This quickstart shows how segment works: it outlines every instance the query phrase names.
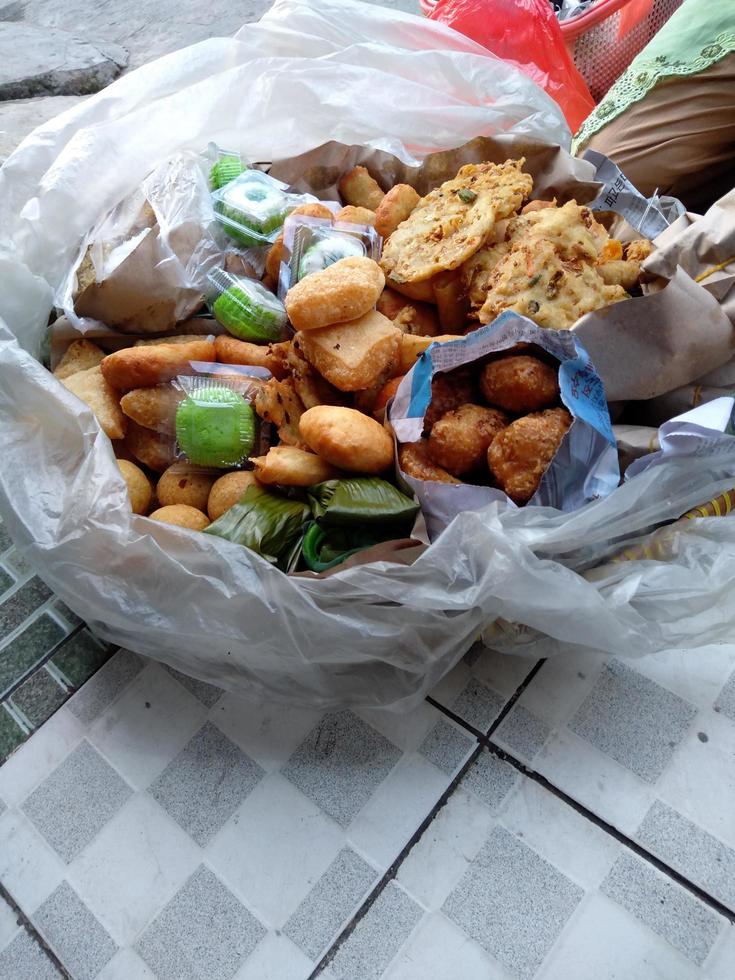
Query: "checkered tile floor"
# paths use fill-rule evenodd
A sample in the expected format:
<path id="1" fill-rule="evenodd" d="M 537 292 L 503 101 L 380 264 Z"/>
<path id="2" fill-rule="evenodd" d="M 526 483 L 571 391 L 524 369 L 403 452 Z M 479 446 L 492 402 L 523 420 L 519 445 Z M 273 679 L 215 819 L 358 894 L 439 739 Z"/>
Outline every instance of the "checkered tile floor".
<path id="1" fill-rule="evenodd" d="M 0 770 L 0 980 L 308 980 L 591 980 L 734 980 L 735 960 L 735 646 L 718 646 L 692 657 L 680 652 L 625 664 L 581 650 L 539 665 L 474 648 L 419 709 L 398 715 L 375 711 L 331 713 L 256 705 L 120 650 L 9 758 Z"/>

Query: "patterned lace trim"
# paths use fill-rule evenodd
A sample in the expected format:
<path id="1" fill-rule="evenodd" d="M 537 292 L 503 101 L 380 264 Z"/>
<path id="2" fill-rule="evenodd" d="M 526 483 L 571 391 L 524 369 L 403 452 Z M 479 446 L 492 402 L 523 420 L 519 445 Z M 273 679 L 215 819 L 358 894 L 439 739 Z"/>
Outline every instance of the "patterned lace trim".
<path id="1" fill-rule="evenodd" d="M 735 33 L 728 32 L 719 35 L 690 60 L 684 61 L 677 59 L 671 60 L 664 54 L 648 61 L 634 62 L 612 86 L 603 100 L 582 124 L 572 143 L 572 152 L 576 153 L 596 132 L 634 103 L 642 99 L 657 83 L 662 77 L 695 74 L 709 68 L 735 49 Z"/>

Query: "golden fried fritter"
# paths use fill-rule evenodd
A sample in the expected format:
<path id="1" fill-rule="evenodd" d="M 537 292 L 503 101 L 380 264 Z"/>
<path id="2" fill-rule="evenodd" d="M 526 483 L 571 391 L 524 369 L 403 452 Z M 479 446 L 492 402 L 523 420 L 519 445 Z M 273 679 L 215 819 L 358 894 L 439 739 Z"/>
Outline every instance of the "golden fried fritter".
<path id="1" fill-rule="evenodd" d="M 288 369 L 290 379 L 297 394 L 306 409 L 313 407 L 319 404 L 342 404 L 345 396 L 316 371 L 301 354 L 300 350 L 289 344 L 289 350 L 285 362 Z"/>
<path id="2" fill-rule="evenodd" d="M 175 435 L 175 419 L 178 406 L 185 396 L 184 392 L 167 384 L 146 388 L 134 389 L 123 396 L 120 400 L 120 407 L 126 416 L 142 426 L 164 434 Z"/>
<path id="3" fill-rule="evenodd" d="M 166 344 L 125 348 L 106 356 L 100 365 L 101 371 L 107 382 L 119 391 L 124 392 L 169 381 L 181 374 L 189 374 L 189 361 L 215 361 L 215 346 L 211 341 L 204 339 L 192 339 L 190 343 Z"/>
<path id="4" fill-rule="evenodd" d="M 583 259 L 594 261 L 609 240 L 607 230 L 596 221 L 590 209 L 579 205 L 572 200 L 560 208 L 543 208 L 513 218 L 509 221 L 505 239 L 513 246 L 517 244 L 532 245 L 544 241 L 550 242 L 563 260 Z"/>
<path id="5" fill-rule="evenodd" d="M 483 396 L 490 404 L 495 405 L 513 414 L 522 414 L 538 411 L 554 404 L 559 399 L 559 389 L 557 377 L 558 371 L 534 356 L 519 355 L 497 359 L 485 365 L 480 376 L 480 386 Z"/>
<path id="6" fill-rule="evenodd" d="M 339 471 L 316 454 L 291 446 L 277 446 L 270 448 L 266 455 L 249 459 L 254 466 L 254 475 L 259 482 L 266 485 L 309 487 L 324 481 L 339 478 Z"/>
<path id="7" fill-rule="evenodd" d="M 375 214 L 375 229 L 386 240 L 403 221 L 407 219 L 420 200 L 420 196 L 411 185 L 399 184 L 389 190 L 380 203 Z"/>
<path id="8" fill-rule="evenodd" d="M 448 372 L 435 373 L 432 379 L 431 387 L 432 397 L 424 419 L 424 433 L 429 434 L 436 421 L 447 413 L 465 404 L 472 403 L 477 399 L 477 387 L 472 366 L 463 366 Z"/>
<path id="9" fill-rule="evenodd" d="M 61 383 L 91 409 L 104 432 L 111 439 L 122 439 L 126 434 L 127 420 L 120 408 L 118 393 L 103 375 L 100 364 L 64 378 Z"/>
<path id="10" fill-rule="evenodd" d="M 427 279 L 439 272 L 457 268 L 482 246 L 492 231 L 495 222 L 515 212 L 532 188 L 532 178 L 520 170 L 525 160 L 509 160 L 500 165 L 489 163 L 467 165 L 461 168 L 456 178 L 446 182 L 422 199 L 407 218 L 385 242 L 381 263 L 383 270 L 393 281 L 416 283 Z"/>
<path id="11" fill-rule="evenodd" d="M 484 245 L 462 265 L 462 283 L 470 304 L 470 308 L 476 312 L 484 304 L 489 290 L 492 273 L 498 264 L 509 252 L 511 247 L 509 243 L 504 241 Z"/>
<path id="12" fill-rule="evenodd" d="M 380 187 L 364 166 L 356 166 L 350 171 L 343 175 L 338 184 L 338 188 L 340 195 L 347 205 L 366 208 L 375 211 L 382 201 L 384 194 Z"/>
<path id="13" fill-rule="evenodd" d="M 260 418 L 275 425 L 281 441 L 288 445 L 303 447 L 303 443 L 299 434 L 299 421 L 304 412 L 304 406 L 295 391 L 291 380 L 280 381 L 276 379 L 271 379 L 261 389 L 256 396 L 255 403 L 255 409 Z"/>
<path id="14" fill-rule="evenodd" d="M 434 336 L 440 333 L 440 326 L 437 314 L 436 308 L 426 303 L 410 300 L 404 296 L 386 287 L 377 302 L 377 310 L 393 322 L 396 327 L 405 333 L 422 336 Z"/>
<path id="15" fill-rule="evenodd" d="M 221 363 L 263 367 L 270 371 L 277 379 L 285 376 L 284 359 L 291 346 L 290 341 L 267 345 L 261 345 L 239 340 L 228 335 L 222 335 L 215 338 L 215 347 L 217 359 Z"/>
<path id="16" fill-rule="evenodd" d="M 131 420 L 128 422 L 125 440 L 126 448 L 133 457 L 151 470 L 161 473 L 169 467 L 175 460 L 175 442 L 171 437 L 140 426 Z"/>
<path id="17" fill-rule="evenodd" d="M 355 319 L 362 316 L 374 307 L 385 285 L 384 275 L 377 263 L 368 257 L 349 257 L 337 261 L 323 270 L 313 273 L 291 287 L 286 295 L 285 306 L 294 329 L 302 331 L 312 330 Z"/>
<path id="18" fill-rule="evenodd" d="M 601 279 L 609 286 L 619 286 L 626 290 L 631 290 L 638 284 L 640 271 L 640 263 L 636 261 L 629 261 L 621 259 L 598 263 L 596 270 Z"/>
<path id="19" fill-rule="evenodd" d="M 501 410 L 470 404 L 466 404 L 447 413 L 434 423 L 427 442 L 427 451 L 432 462 L 456 476 L 461 476 L 478 469 L 485 460 L 488 448 L 496 438 L 511 421 Z"/>
<path id="20" fill-rule="evenodd" d="M 461 482 L 443 469 L 432 462 L 427 453 L 426 440 L 405 444 L 398 449 L 398 458 L 400 467 L 404 474 L 415 479 L 453 484 L 457 484 Z"/>
<path id="21" fill-rule="evenodd" d="M 551 462 L 572 422 L 571 414 L 565 408 L 554 408 L 525 416 L 511 423 L 492 443 L 487 453 L 488 466 L 499 487 L 516 503 L 520 505 L 527 503 L 537 490 L 541 478 Z"/>
<path id="22" fill-rule="evenodd" d="M 530 318 L 543 328 L 567 329 L 586 313 L 628 298 L 627 292 L 619 286 L 608 286 L 593 267 L 586 263 L 563 262 L 550 242 L 542 241 L 532 245 L 518 245 L 502 260 L 492 273 L 488 295 L 479 313 L 479 321 L 484 324 L 491 323 L 503 310 L 512 310 Z M 548 211 L 536 212 L 543 215 Z"/>
<path id="23" fill-rule="evenodd" d="M 105 358 L 105 353 L 96 345 L 84 339 L 80 339 L 71 343 L 53 373 L 57 379 L 62 380 L 76 373 L 96 367 Z"/>
<path id="24" fill-rule="evenodd" d="M 334 223 L 350 223 L 362 225 L 373 226 L 375 222 L 376 212 L 368 208 L 351 205 L 347 205 L 334 215 Z"/>
<path id="25" fill-rule="evenodd" d="M 365 474 L 377 474 L 386 470 L 393 465 L 393 440 L 384 427 L 374 419 L 354 409 L 334 406 L 317 406 L 306 411 L 301 419 L 300 426 L 301 437 L 312 451 L 338 469 Z"/>
<path id="26" fill-rule="evenodd" d="M 652 242 L 643 239 L 630 242 L 624 247 L 625 258 L 630 261 L 641 263 L 653 252 L 654 248 Z"/>

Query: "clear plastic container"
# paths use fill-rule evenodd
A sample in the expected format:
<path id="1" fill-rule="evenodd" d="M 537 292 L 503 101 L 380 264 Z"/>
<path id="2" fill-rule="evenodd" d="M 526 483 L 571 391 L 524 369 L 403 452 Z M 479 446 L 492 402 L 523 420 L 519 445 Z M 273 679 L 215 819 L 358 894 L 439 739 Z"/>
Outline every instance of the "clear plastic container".
<path id="1" fill-rule="evenodd" d="M 229 379 L 201 375 L 193 377 L 179 377 L 173 385 L 185 395 L 178 405 L 175 418 L 176 456 L 198 466 L 220 469 L 231 469 L 243 466 L 254 450 L 258 436 L 258 418 L 251 403 L 258 388 L 257 381 L 243 379 L 242 383 Z"/>
<path id="2" fill-rule="evenodd" d="M 242 247 L 269 247 L 278 235 L 288 215 L 298 204 L 317 201 L 312 195 L 289 193 L 286 185 L 257 170 L 249 169 L 225 185 L 212 192 L 215 214 L 227 234 Z"/>
<path id="3" fill-rule="evenodd" d="M 373 227 L 346 222 L 331 222 L 326 219 L 295 215 L 286 220 L 284 231 L 284 252 L 279 274 L 278 296 L 283 299 L 290 287 L 312 273 L 321 271 L 340 259 L 365 256 L 377 260 L 380 256 L 382 238 Z"/>
<path id="4" fill-rule="evenodd" d="M 275 342 L 283 338 L 287 322 L 287 315 L 282 301 L 256 280 L 235 276 L 222 270 L 217 270 L 208 276 L 210 289 L 207 300 L 210 311 L 217 321 L 234 337 L 251 343 L 262 344 Z"/>
<path id="5" fill-rule="evenodd" d="M 244 161 L 240 153 L 236 151 L 227 151 L 210 142 L 206 155 L 211 164 L 209 174 L 210 187 L 213 191 L 222 188 L 241 175 L 245 170 L 249 169 L 248 163 Z"/>

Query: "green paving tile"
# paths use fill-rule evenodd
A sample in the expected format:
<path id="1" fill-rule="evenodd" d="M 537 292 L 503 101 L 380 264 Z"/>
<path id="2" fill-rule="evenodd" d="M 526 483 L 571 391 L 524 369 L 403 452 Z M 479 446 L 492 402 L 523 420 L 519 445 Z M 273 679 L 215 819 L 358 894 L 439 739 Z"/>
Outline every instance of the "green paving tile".
<path id="1" fill-rule="evenodd" d="M 0 652 L 0 696 L 6 690 L 63 638 L 65 634 L 60 625 L 44 613 L 30 625 Z"/>
<path id="2" fill-rule="evenodd" d="M 14 749 L 24 741 L 27 736 L 5 709 L 4 706 L 0 706 L 0 765 L 9 756 Z"/>
<path id="3" fill-rule="evenodd" d="M 0 594 L 5 592 L 10 586 L 14 584 L 14 580 L 4 569 L 0 568 Z"/>
<path id="4" fill-rule="evenodd" d="M 3 553 L 11 547 L 12 541 L 3 522 L 0 520 L 0 553 Z"/>
<path id="5" fill-rule="evenodd" d="M 32 572 L 32 567 L 27 560 L 14 549 L 4 559 L 15 571 L 20 578 Z"/>
<path id="6" fill-rule="evenodd" d="M 78 616 L 61 600 L 57 600 L 54 604 L 54 610 L 59 612 L 69 624 L 75 626 L 83 622 L 83 620 Z"/>
<path id="7" fill-rule="evenodd" d="M 69 694 L 49 673 L 46 669 L 42 668 L 35 673 L 15 692 L 10 700 L 16 708 L 20 710 L 34 728 L 46 721 L 53 713 L 67 698 Z"/>
<path id="8" fill-rule="evenodd" d="M 0 605 L 0 637 L 3 637 L 22 624 L 25 619 L 53 594 L 39 578 L 33 577 Z"/>
<path id="9" fill-rule="evenodd" d="M 111 648 L 103 646 L 94 639 L 88 630 L 84 629 L 69 639 L 52 659 L 52 663 L 74 687 L 80 687 L 111 655 Z"/>

